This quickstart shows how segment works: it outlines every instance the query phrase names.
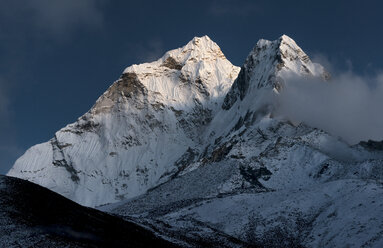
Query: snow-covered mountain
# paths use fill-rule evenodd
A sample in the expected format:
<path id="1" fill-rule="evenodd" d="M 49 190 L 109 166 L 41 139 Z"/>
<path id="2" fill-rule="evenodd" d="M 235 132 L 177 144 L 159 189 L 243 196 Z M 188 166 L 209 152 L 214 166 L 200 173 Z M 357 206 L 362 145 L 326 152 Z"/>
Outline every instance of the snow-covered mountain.
<path id="1" fill-rule="evenodd" d="M 315 78 L 329 84 L 330 76 L 321 65 L 314 63 L 292 39 L 284 35 L 274 41 L 260 40 L 248 56 L 240 70 L 226 60 L 218 46 L 207 37 L 195 38 L 184 47 L 167 53 L 156 62 L 128 67 L 124 73 L 97 101 L 93 108 L 76 122 L 60 130 L 51 141 L 31 148 L 17 161 L 9 174 L 38 183 L 82 204 L 93 206 L 104 205 L 100 209 L 131 218 L 183 246 L 193 246 L 194 242 L 211 240 L 218 247 L 260 246 L 265 247 L 381 247 L 383 228 L 383 201 L 379 196 L 383 191 L 383 145 L 379 142 L 370 141 L 351 146 L 339 138 L 278 113 L 278 96 L 298 78 Z"/>
<path id="2" fill-rule="evenodd" d="M 58 131 L 50 141 L 30 148 L 22 157 L 18 159 L 8 175 L 23 178 L 46 187 L 83 205 L 94 206 L 118 201 L 136 196 L 155 186 L 172 178 L 181 170 L 183 165 L 178 161 L 182 156 L 187 157 L 193 156 L 193 148 L 201 143 L 201 133 L 219 110 L 224 97 L 238 74 L 239 68 L 234 66 L 227 60 L 217 44 L 205 36 L 200 38 L 195 38 L 183 47 L 168 52 L 161 58 L 154 62 L 131 66 L 125 69 L 122 75 L 96 102 L 90 111 L 71 124 Z"/>

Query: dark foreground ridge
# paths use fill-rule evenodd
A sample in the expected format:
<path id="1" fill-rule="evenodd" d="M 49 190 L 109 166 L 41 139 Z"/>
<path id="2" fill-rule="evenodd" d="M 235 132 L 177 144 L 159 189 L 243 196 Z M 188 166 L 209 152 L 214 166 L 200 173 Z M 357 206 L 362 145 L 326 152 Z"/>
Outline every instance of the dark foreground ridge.
<path id="1" fill-rule="evenodd" d="M 176 247 L 176 246 L 156 236 L 150 231 L 138 225 L 124 220 L 118 217 L 107 214 L 97 210 L 81 206 L 65 198 L 60 195 L 42 187 L 24 180 L 0 175 L 0 247 Z"/>

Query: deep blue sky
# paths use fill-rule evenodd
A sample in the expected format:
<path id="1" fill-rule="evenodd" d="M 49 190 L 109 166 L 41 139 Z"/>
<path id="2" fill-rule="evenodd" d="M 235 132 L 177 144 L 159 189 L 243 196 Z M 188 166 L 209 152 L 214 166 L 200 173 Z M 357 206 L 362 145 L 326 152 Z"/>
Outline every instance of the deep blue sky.
<path id="1" fill-rule="evenodd" d="M 74 121 L 91 107 L 95 101 L 121 73 L 124 68 L 132 64 L 158 59 L 164 52 L 184 45 L 195 36 L 209 35 L 221 48 L 230 61 L 240 66 L 259 38 L 275 39 L 284 34 L 289 35 L 312 57 L 325 62 L 340 70 L 352 68 L 357 74 L 365 75 L 380 72 L 383 67 L 383 18 L 381 13 L 383 6 L 379 1 L 283 1 L 217 0 L 169 1 L 75 0 L 1 0 L 0 5 L 0 173 L 6 173 L 16 159 L 30 146 L 49 140 L 57 130 Z"/>

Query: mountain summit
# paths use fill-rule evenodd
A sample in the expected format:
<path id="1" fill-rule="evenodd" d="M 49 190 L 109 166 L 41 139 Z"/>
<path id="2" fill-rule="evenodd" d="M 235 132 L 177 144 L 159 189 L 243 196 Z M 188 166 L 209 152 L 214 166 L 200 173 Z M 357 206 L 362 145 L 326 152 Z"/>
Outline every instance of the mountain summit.
<path id="1" fill-rule="evenodd" d="M 258 92 L 272 89 L 277 93 L 284 85 L 284 77 L 292 74 L 300 76 L 306 76 L 321 77 L 326 80 L 330 77 L 321 65 L 311 62 L 310 58 L 303 51 L 289 36 L 282 35 L 279 39 L 272 41 L 262 39 L 258 41 L 256 45 L 248 56 L 238 76 L 234 83 L 232 88 L 225 98 L 222 108 L 227 110 L 231 108 L 238 99 L 243 100 L 250 91 L 250 99 L 258 98 L 262 93 Z"/>

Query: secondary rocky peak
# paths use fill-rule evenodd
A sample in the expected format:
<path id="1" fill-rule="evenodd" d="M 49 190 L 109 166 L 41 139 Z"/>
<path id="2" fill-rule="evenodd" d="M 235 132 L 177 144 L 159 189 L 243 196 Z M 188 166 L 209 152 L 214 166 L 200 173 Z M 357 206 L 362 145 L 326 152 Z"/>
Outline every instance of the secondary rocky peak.
<path id="1" fill-rule="evenodd" d="M 267 63 L 276 66 L 276 71 L 279 71 L 284 68 L 285 69 L 290 70 L 296 73 L 310 74 L 312 75 L 317 74 L 310 59 L 304 51 L 297 45 L 295 41 L 286 35 L 282 35 L 281 37 L 276 40 L 272 41 L 262 39 L 258 41 L 256 45 L 251 52 L 248 57 L 245 63 L 245 66 L 255 66 L 261 62 L 263 64 Z"/>
<path id="2" fill-rule="evenodd" d="M 256 45 L 248 56 L 238 76 L 231 89 L 226 97 L 222 108 L 227 110 L 230 109 L 237 99 L 243 100 L 248 92 L 256 93 L 261 89 L 270 89 L 279 92 L 283 86 L 285 77 L 292 74 L 304 76 L 308 76 L 321 77 L 325 80 L 329 78 L 329 74 L 324 69 L 321 65 L 313 63 L 304 51 L 297 45 L 295 41 L 286 35 L 283 35 L 276 40 L 272 41 L 262 39 L 258 41 Z"/>

